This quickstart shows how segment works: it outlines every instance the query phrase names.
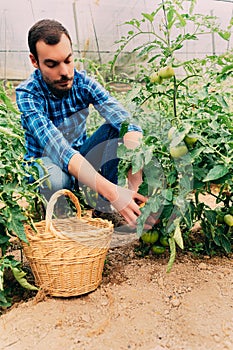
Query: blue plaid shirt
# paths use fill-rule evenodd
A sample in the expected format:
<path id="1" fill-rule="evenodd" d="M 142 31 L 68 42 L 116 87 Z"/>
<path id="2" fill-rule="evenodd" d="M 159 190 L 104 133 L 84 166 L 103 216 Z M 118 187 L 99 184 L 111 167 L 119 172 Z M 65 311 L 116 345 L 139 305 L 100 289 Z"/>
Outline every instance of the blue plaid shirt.
<path id="1" fill-rule="evenodd" d="M 66 96 L 58 98 L 51 93 L 43 79 L 40 70 L 36 69 L 28 79 L 16 88 L 16 96 L 18 107 L 21 113 L 21 118 L 22 126 L 25 130 L 25 144 L 27 152 L 24 159 L 28 160 L 45 156 L 50 157 L 54 163 L 58 165 L 68 173 L 68 165 L 71 158 L 74 154 L 78 152 L 78 148 L 83 144 L 87 137 L 86 130 L 86 118 L 88 117 L 90 103 L 96 109 L 105 120 L 119 130 L 120 130 L 122 122 L 129 118 L 129 113 L 122 107 L 118 101 L 114 98 L 97 82 L 88 76 L 85 71 L 75 71 L 73 86 Z M 130 124 L 127 130 L 132 131 L 132 130 L 141 131 L 140 127 Z"/>

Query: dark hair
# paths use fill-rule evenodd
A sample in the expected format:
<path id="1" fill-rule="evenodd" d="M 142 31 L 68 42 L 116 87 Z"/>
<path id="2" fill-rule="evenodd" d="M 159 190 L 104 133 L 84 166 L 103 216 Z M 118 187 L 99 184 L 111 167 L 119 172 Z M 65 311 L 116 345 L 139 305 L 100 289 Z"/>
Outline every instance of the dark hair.
<path id="1" fill-rule="evenodd" d="M 66 35 L 70 41 L 70 42 L 72 46 L 72 42 L 69 34 L 67 30 L 62 24 L 55 20 L 45 19 L 44 19 L 37 22 L 33 25 L 29 31 L 28 36 L 28 45 L 31 53 L 32 53 L 38 63 L 38 57 L 36 49 L 36 43 L 41 40 L 45 42 L 46 44 L 51 45 L 56 45 L 60 40 L 62 34 Z"/>

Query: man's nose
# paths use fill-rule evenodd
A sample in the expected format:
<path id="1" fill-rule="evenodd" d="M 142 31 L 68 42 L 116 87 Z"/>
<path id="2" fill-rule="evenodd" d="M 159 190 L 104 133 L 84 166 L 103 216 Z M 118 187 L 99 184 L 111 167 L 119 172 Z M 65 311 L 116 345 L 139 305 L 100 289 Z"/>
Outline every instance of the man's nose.
<path id="1" fill-rule="evenodd" d="M 68 76 L 68 66 L 66 64 L 62 63 L 62 65 L 61 63 L 59 67 L 60 69 L 59 70 L 60 76 Z"/>

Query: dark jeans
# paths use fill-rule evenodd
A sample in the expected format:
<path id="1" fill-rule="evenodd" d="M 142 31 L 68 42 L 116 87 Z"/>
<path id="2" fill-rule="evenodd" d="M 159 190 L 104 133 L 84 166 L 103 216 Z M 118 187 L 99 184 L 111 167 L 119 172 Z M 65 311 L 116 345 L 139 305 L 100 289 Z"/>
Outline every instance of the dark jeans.
<path id="1" fill-rule="evenodd" d="M 101 175 L 111 182 L 117 184 L 118 176 L 117 178 L 119 160 L 117 157 L 117 149 L 119 141 L 119 131 L 109 124 L 105 123 L 96 130 L 85 142 L 79 149 L 80 154 L 84 156 Z M 49 174 L 49 178 L 51 189 L 47 188 L 45 181 L 40 189 L 41 193 L 46 197 L 47 201 L 53 193 L 64 188 L 72 190 L 76 187 L 82 188 L 87 195 L 88 192 L 90 196 L 91 191 L 87 191 L 84 186 L 74 179 L 74 177 L 65 172 L 48 157 L 41 157 L 43 163 Z M 89 204 L 102 211 L 108 211 L 109 203 L 104 198 L 98 197 L 98 203 L 94 204 L 90 197 L 88 198 L 86 198 Z M 44 170 L 38 165 L 36 165 L 39 170 L 40 177 L 45 176 Z"/>

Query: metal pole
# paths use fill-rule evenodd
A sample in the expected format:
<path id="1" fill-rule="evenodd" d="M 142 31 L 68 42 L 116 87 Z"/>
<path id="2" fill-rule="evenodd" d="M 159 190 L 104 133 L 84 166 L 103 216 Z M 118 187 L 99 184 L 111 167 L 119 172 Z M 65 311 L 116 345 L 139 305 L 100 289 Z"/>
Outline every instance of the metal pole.
<path id="1" fill-rule="evenodd" d="M 72 3 L 73 7 L 73 12 L 75 25 L 76 41 L 77 50 L 80 61 L 78 63 L 77 67 L 80 71 L 81 70 L 85 67 L 83 67 L 83 62 L 81 62 L 81 53 L 79 37 L 78 25 L 76 9 L 76 0 Z"/>
<path id="2" fill-rule="evenodd" d="M 100 65 L 102 62 L 100 52 L 98 39 L 95 25 L 93 16 L 91 6 L 90 7 L 90 11 L 92 24 L 95 38 L 97 49 L 99 59 Z"/>
<path id="3" fill-rule="evenodd" d="M 215 44 L 215 38 L 213 30 L 211 33 L 212 39 L 212 51 L 213 55 L 216 55 Z M 212 18 L 213 16 L 213 10 L 210 11 Z"/>
<path id="4" fill-rule="evenodd" d="M 214 0 L 217 1 L 228 2 L 233 4 L 233 0 Z"/>
<path id="5" fill-rule="evenodd" d="M 7 50 L 6 39 L 7 41 L 6 36 L 6 10 L 4 10 L 4 30 L 5 28 L 4 35 L 5 46 L 4 61 L 4 78 L 5 82 L 7 78 L 6 68 L 7 56 L 6 58 L 7 54 Z"/>
<path id="6" fill-rule="evenodd" d="M 227 51 L 229 51 L 230 47 L 230 41 L 231 37 L 228 41 L 227 46 Z M 233 16 L 233 10 L 232 8 L 232 12 L 231 19 Z"/>
<path id="7" fill-rule="evenodd" d="M 76 1 L 74 1 L 72 5 L 73 5 L 73 12 L 75 25 L 76 41 L 77 50 L 80 55 L 80 45 L 79 41 L 78 28 L 77 20 L 76 5 Z"/>

